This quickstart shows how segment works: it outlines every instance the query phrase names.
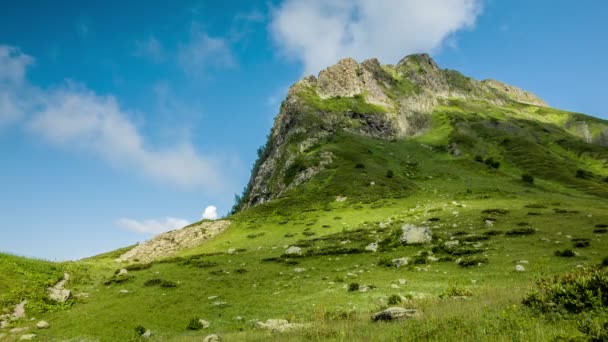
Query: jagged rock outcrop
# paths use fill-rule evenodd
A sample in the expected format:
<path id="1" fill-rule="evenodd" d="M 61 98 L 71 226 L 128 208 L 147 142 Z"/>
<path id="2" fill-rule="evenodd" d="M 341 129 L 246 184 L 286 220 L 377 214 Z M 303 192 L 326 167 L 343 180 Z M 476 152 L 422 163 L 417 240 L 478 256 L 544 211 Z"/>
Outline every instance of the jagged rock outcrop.
<path id="1" fill-rule="evenodd" d="M 294 84 L 289 90 L 274 123 L 267 145 L 260 152 L 259 159 L 254 168 L 252 176 L 237 210 L 245 209 L 268 201 L 305 182 L 326 168 L 331 167 L 332 156 L 328 154 L 320 155 L 308 153 L 316 146 L 321 144 L 339 130 L 382 139 L 392 139 L 421 134 L 429 127 L 431 114 L 437 106 L 452 98 L 485 101 L 495 105 L 503 105 L 516 102 L 546 107 L 546 102 L 526 91 L 492 80 L 477 81 L 452 70 L 441 69 L 428 54 L 417 54 L 405 57 L 395 65 L 381 65 L 377 59 L 370 59 L 359 63 L 351 58 L 346 58 L 320 72 L 318 77 L 308 76 Z"/>
<path id="2" fill-rule="evenodd" d="M 145 263 L 153 261 L 160 258 L 170 256 L 184 249 L 191 248 L 201 244 L 217 236 L 229 227 L 231 222 L 227 220 L 220 220 L 216 221 L 206 221 L 183 228 L 158 235 L 152 239 L 138 245 L 122 255 L 116 260 L 119 262 L 128 262 L 132 261 Z"/>

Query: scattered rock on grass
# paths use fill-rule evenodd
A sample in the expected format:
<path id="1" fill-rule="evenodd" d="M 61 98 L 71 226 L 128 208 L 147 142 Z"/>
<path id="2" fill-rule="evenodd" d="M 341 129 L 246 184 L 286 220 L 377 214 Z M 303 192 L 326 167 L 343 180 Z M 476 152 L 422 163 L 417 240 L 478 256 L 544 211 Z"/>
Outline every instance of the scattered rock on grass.
<path id="1" fill-rule="evenodd" d="M 408 265 L 410 258 L 408 257 L 401 257 L 403 258 L 399 258 L 393 259 L 391 260 L 394 267 L 400 267 Z"/>
<path id="2" fill-rule="evenodd" d="M 515 266 L 515 271 L 519 272 L 523 272 L 525 271 L 525 267 L 523 265 L 519 265 L 519 264 Z"/>
<path id="3" fill-rule="evenodd" d="M 40 321 L 36 324 L 36 328 L 41 329 L 46 329 L 50 327 L 48 326 L 50 326 L 48 322 L 44 321 Z"/>
<path id="4" fill-rule="evenodd" d="M 425 227 L 418 227 L 410 224 L 406 224 L 401 227 L 403 232 L 400 238 L 400 242 L 404 244 L 416 244 L 427 243 L 432 240 L 432 232 L 429 228 Z"/>
<path id="5" fill-rule="evenodd" d="M 410 319 L 419 316 L 418 310 L 412 309 L 407 309 L 400 307 L 390 307 L 382 311 L 375 313 L 372 317 L 372 321 L 376 322 L 377 321 L 388 321 L 404 319 Z"/>
<path id="6" fill-rule="evenodd" d="M 27 334 L 23 335 L 18 339 L 24 341 L 28 340 L 32 340 L 36 338 L 36 334 Z"/>
<path id="7" fill-rule="evenodd" d="M 374 242 L 375 243 L 371 243 L 365 247 L 365 249 L 366 251 L 377 252 L 378 246 L 378 244 Z"/>
<path id="8" fill-rule="evenodd" d="M 204 329 L 208 329 L 210 327 L 210 323 L 208 321 L 201 319 L 199 319 L 199 323 L 201 324 L 201 328 Z"/>
<path id="9" fill-rule="evenodd" d="M 149 338 L 153 335 L 152 334 L 151 330 L 146 330 L 141 336 L 144 338 Z"/>
<path id="10" fill-rule="evenodd" d="M 264 323 L 258 321 L 254 323 L 256 328 L 269 330 L 273 332 L 285 332 L 304 329 L 308 325 L 297 323 L 290 323 L 284 319 L 269 319 Z"/>
<path id="11" fill-rule="evenodd" d="M 302 250 L 300 247 L 294 246 L 290 246 L 285 252 L 286 255 L 302 255 Z"/>
<path id="12" fill-rule="evenodd" d="M 221 337 L 215 334 L 211 334 L 207 336 L 203 339 L 203 342 L 218 342 L 222 341 Z"/>

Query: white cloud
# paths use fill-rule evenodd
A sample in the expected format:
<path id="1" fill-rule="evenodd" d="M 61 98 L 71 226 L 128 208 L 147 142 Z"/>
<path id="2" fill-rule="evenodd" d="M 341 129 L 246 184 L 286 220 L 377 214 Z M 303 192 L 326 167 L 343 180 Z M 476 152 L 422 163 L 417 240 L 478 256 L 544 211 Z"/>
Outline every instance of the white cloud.
<path id="1" fill-rule="evenodd" d="M 133 55 L 137 57 L 144 58 L 154 63 L 159 63 L 163 61 L 166 57 L 166 53 L 163 46 L 159 40 L 151 36 L 147 40 L 141 41 L 139 40 L 135 42 L 135 50 Z"/>
<path id="2" fill-rule="evenodd" d="M 31 63 L 31 58 L 12 48 L 0 45 L 0 66 L 0 111 L 0 122 L 8 115 L 13 116 L 17 115 L 24 116 L 23 121 L 30 131 L 53 144 L 78 149 L 95 154 L 114 164 L 137 170 L 154 179 L 186 187 L 201 186 L 213 191 L 221 190 L 225 180 L 220 174 L 217 159 L 200 155 L 189 141 L 181 141 L 168 148 L 160 149 L 152 148 L 130 119 L 132 113 L 122 108 L 113 95 L 101 96 L 81 85 L 70 83 L 48 90 L 38 88 L 28 83 L 24 75 L 27 64 Z M 22 114 L 27 110 L 27 116 Z M 11 51 L 7 56 L 6 51 Z"/>
<path id="3" fill-rule="evenodd" d="M 197 25 L 193 25 L 191 32 L 190 39 L 187 43 L 178 45 L 177 57 L 178 63 L 185 73 L 199 72 L 210 67 L 215 67 L 230 68 L 236 66 L 236 60 L 227 41 L 222 38 L 209 36 L 206 32 L 201 32 Z"/>
<path id="4" fill-rule="evenodd" d="M 284 54 L 303 63 L 306 74 L 313 74 L 345 57 L 352 57 L 359 60 L 372 57 L 376 57 L 386 62 L 396 62 L 402 57 L 409 53 L 433 51 L 442 46 L 446 39 L 459 30 L 473 26 L 481 9 L 481 0 L 337 0 L 333 1 L 313 0 L 287 0 L 274 10 L 270 29 L 274 39 Z"/>
<path id="5" fill-rule="evenodd" d="M 212 206 L 207 206 L 204 210 L 204 211 L 202 215 L 202 219 L 216 220 L 218 217 L 217 209 L 215 206 L 211 205 Z"/>
<path id="6" fill-rule="evenodd" d="M 166 217 L 162 219 L 153 219 L 141 221 L 125 218 L 121 218 L 116 223 L 126 229 L 136 232 L 140 233 L 153 234 L 158 234 L 169 231 L 181 228 L 190 224 L 189 221 L 172 217 Z"/>

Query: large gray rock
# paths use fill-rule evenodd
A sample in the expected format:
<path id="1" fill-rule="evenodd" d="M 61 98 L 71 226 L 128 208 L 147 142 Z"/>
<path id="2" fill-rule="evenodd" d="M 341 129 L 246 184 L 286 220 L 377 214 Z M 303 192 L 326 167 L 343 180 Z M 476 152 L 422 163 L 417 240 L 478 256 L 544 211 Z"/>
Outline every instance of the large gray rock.
<path id="1" fill-rule="evenodd" d="M 419 312 L 414 309 L 407 309 L 400 307 L 390 307 L 382 311 L 375 313 L 372 317 L 372 321 L 376 322 L 377 321 L 389 321 L 403 319 L 407 319 L 414 318 L 419 316 Z"/>
<path id="2" fill-rule="evenodd" d="M 299 247 L 295 246 L 291 246 L 285 251 L 285 255 L 302 255 L 302 249 Z"/>
<path id="3" fill-rule="evenodd" d="M 215 334 L 211 334 L 207 336 L 203 339 L 203 342 L 220 342 L 222 341 L 221 337 Z"/>
<path id="4" fill-rule="evenodd" d="M 289 323 L 289 321 L 284 319 L 269 319 L 264 323 L 259 321 L 254 323 L 255 327 L 261 329 L 269 330 L 273 332 L 286 332 L 290 331 L 299 330 L 306 328 L 307 326 L 306 324 L 294 323 Z"/>
<path id="5" fill-rule="evenodd" d="M 427 243 L 431 242 L 432 238 L 432 232 L 430 228 L 424 227 L 418 227 L 410 224 L 406 224 L 401 227 L 402 231 L 402 234 L 399 241 L 403 244 L 420 244 Z"/>
<path id="6" fill-rule="evenodd" d="M 72 296 L 72 294 L 70 290 L 65 289 L 49 288 L 48 291 L 48 295 L 50 299 L 56 302 L 60 303 L 64 303 L 69 300 Z"/>

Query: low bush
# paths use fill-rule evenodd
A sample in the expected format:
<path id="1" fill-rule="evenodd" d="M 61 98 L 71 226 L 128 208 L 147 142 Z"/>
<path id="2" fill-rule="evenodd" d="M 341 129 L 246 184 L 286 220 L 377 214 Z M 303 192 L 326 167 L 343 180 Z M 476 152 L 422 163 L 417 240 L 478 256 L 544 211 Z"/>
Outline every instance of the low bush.
<path id="1" fill-rule="evenodd" d="M 348 286 L 348 291 L 351 292 L 358 291 L 360 287 L 361 286 L 357 283 L 350 283 Z"/>
<path id="2" fill-rule="evenodd" d="M 440 298 L 451 297 L 468 297 L 473 295 L 471 290 L 465 288 L 452 285 L 448 287 L 448 289 L 439 295 Z"/>
<path id="3" fill-rule="evenodd" d="M 141 325 L 137 325 L 139 326 L 136 326 L 134 330 L 135 330 L 135 333 L 139 336 L 143 335 L 146 331 L 146 328 Z"/>
<path id="4" fill-rule="evenodd" d="M 502 233 L 501 231 L 495 230 L 489 230 L 483 233 L 488 236 L 494 236 L 501 235 Z"/>
<path id="5" fill-rule="evenodd" d="M 174 288 L 178 286 L 175 282 L 158 278 L 154 278 L 146 281 L 143 285 L 146 286 L 159 286 L 165 288 Z"/>
<path id="6" fill-rule="evenodd" d="M 597 234 L 601 234 L 608 233 L 608 229 L 606 228 L 597 228 L 599 229 L 595 229 L 593 232 Z"/>
<path id="7" fill-rule="evenodd" d="M 579 313 L 598 309 L 602 309 L 608 306 L 608 268 L 590 268 L 538 280 L 536 288 L 531 292 L 525 296 L 522 302 L 524 305 L 541 312 L 552 312 Z"/>
<path id="8" fill-rule="evenodd" d="M 484 257 L 476 256 L 470 256 L 468 257 L 464 257 L 462 258 L 457 262 L 459 266 L 464 267 L 469 267 L 487 263 L 488 259 Z"/>
<path id="9" fill-rule="evenodd" d="M 138 263 L 134 264 L 128 265 L 124 267 L 127 271 L 136 271 L 141 270 L 148 269 L 152 267 L 152 263 Z"/>
<path id="10" fill-rule="evenodd" d="M 488 235 L 483 235 L 471 234 L 461 238 L 462 241 L 467 242 L 474 242 L 485 241 L 490 239 L 490 236 Z"/>
<path id="11" fill-rule="evenodd" d="M 436 217 L 431 217 L 433 218 L 429 218 L 428 221 L 431 222 L 435 222 L 440 221 L 440 218 Z"/>
<path id="12" fill-rule="evenodd" d="M 524 206 L 526 208 L 541 209 L 548 208 L 545 205 L 541 204 L 528 204 Z"/>
<path id="13" fill-rule="evenodd" d="M 602 262 L 601 265 L 604 267 L 608 267 L 608 257 L 605 257 Z"/>
<path id="14" fill-rule="evenodd" d="M 365 167 L 366 166 L 362 163 L 357 163 L 355 166 L 356 169 L 364 169 Z"/>
<path id="15" fill-rule="evenodd" d="M 388 297 L 388 304 L 391 305 L 396 305 L 401 304 L 402 300 L 401 296 L 394 294 Z"/>
<path id="16" fill-rule="evenodd" d="M 386 177 L 389 178 L 393 178 L 394 176 L 394 172 L 391 170 L 387 170 Z"/>
<path id="17" fill-rule="evenodd" d="M 476 162 L 483 163 L 484 161 L 484 160 L 483 156 L 479 155 L 476 155 L 474 159 Z"/>
<path id="18" fill-rule="evenodd" d="M 500 215 L 504 215 L 509 213 L 509 210 L 505 209 L 495 208 L 491 209 L 486 209 L 481 212 L 484 214 L 489 214 Z"/>
<path id="19" fill-rule="evenodd" d="M 115 274 L 110 278 L 103 282 L 104 285 L 118 284 L 122 284 L 127 282 L 133 279 L 135 277 L 134 276 L 126 274 L 121 274 L 123 275 L 117 274 Z"/>
<path id="20" fill-rule="evenodd" d="M 594 315 L 593 316 L 577 321 L 577 329 L 586 336 L 587 340 L 593 342 L 603 342 L 608 341 L 608 321 L 607 317 L 598 317 Z"/>
<path id="21" fill-rule="evenodd" d="M 200 330 L 203 328 L 203 324 L 201 323 L 199 318 L 192 318 L 186 328 L 187 330 L 191 330 L 195 331 Z"/>
<path id="22" fill-rule="evenodd" d="M 532 228 L 516 228 L 518 229 L 513 229 L 506 232 L 505 234 L 509 236 L 524 235 L 530 235 L 535 234 L 536 231 Z"/>
<path id="23" fill-rule="evenodd" d="M 608 224 L 596 224 L 595 227 L 598 228 L 608 228 Z"/>
<path id="24" fill-rule="evenodd" d="M 573 238 L 572 241 L 573 247 L 578 248 L 585 248 L 590 246 L 590 240 L 586 238 Z"/>
<path id="25" fill-rule="evenodd" d="M 527 182 L 525 183 L 533 184 L 534 182 L 534 177 L 529 174 L 523 174 L 521 177 L 522 181 Z"/>
<path id="26" fill-rule="evenodd" d="M 381 258 L 377 263 L 378 266 L 388 267 L 392 267 L 393 266 L 392 259 L 388 258 Z"/>
<path id="27" fill-rule="evenodd" d="M 562 251 L 558 250 L 554 252 L 554 255 L 558 257 L 575 257 L 576 255 L 576 253 L 570 249 L 566 249 Z"/>

